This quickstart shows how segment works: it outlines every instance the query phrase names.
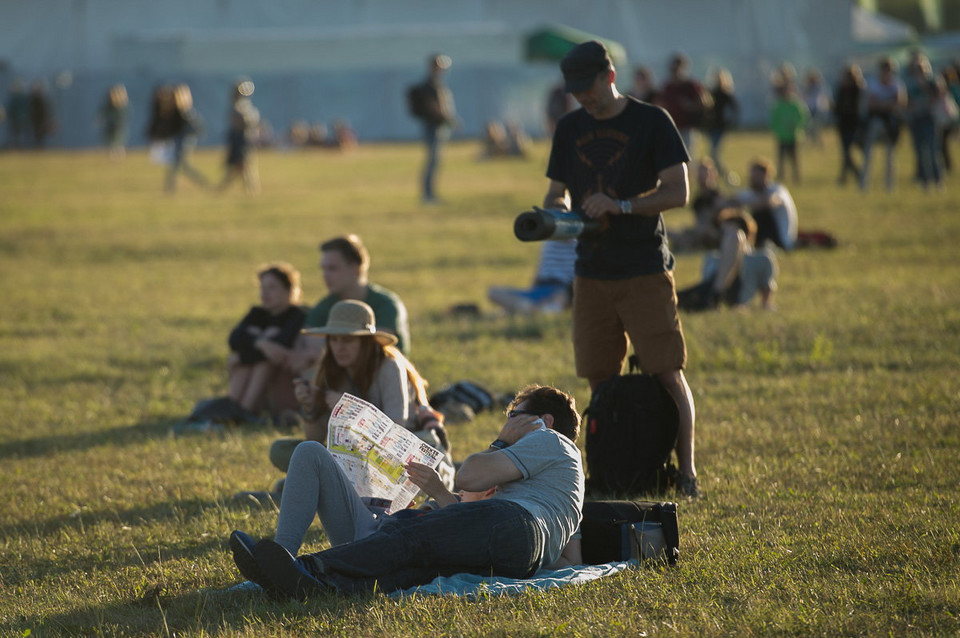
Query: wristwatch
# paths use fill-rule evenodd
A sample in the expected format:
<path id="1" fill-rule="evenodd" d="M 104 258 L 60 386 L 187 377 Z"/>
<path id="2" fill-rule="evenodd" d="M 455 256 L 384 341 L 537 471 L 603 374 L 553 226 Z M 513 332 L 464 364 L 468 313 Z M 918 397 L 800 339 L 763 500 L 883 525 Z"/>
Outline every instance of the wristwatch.
<path id="1" fill-rule="evenodd" d="M 491 443 L 489 447 L 495 448 L 501 450 L 509 446 L 510 444 L 503 440 L 498 438 Z"/>
<path id="2" fill-rule="evenodd" d="M 621 214 L 628 215 L 632 213 L 632 202 L 628 199 L 619 200 L 619 203 Z"/>

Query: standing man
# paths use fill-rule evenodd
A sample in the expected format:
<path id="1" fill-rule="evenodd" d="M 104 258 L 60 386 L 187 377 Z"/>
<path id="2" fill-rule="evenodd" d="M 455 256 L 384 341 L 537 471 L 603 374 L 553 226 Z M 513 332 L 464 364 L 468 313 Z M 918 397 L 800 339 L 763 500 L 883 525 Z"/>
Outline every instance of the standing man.
<path id="1" fill-rule="evenodd" d="M 412 114 L 422 121 L 427 155 L 422 177 L 422 201 L 429 204 L 437 201 L 434 188 L 434 179 L 439 163 L 441 146 L 449 138 L 450 130 L 456 123 L 456 112 L 452 94 L 443 82 L 443 75 L 451 65 L 450 56 L 435 54 L 428 58 L 428 77 L 421 83 L 412 87 L 410 95 L 410 105 Z"/>
<path id="2" fill-rule="evenodd" d="M 550 183 L 544 202 L 544 208 L 581 210 L 587 216 L 604 220 L 605 229 L 596 235 L 578 240 L 573 302 L 574 345 L 577 375 L 588 380 L 593 390 L 601 381 L 621 373 L 629 336 L 642 370 L 657 376 L 677 403 L 681 420 L 676 448 L 681 475 L 680 489 L 692 498 L 700 495 L 694 460 L 694 398 L 683 373 L 686 353 L 672 272 L 674 259 L 667 245 L 662 211 L 686 205 L 689 194 L 686 163 L 690 160 L 680 136 L 669 115 L 662 109 L 620 94 L 614 83 L 616 74 L 610 57 L 602 44 L 593 40 L 576 46 L 561 62 L 566 88 L 583 107 L 560 119 L 555 133 L 547 173 Z"/>
<path id="3" fill-rule="evenodd" d="M 690 60 L 684 53 L 676 53 L 671 58 L 669 64 L 669 77 L 657 96 L 657 104 L 661 105 L 672 117 L 683 141 L 690 154 L 694 156 L 694 130 L 703 123 L 706 113 L 712 106 L 712 97 L 702 84 L 689 76 Z"/>

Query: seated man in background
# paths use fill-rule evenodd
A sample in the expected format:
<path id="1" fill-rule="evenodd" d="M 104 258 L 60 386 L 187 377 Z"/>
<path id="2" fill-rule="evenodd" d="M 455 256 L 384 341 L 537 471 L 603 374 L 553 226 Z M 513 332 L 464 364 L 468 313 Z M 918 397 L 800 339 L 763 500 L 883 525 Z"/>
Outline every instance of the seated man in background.
<path id="1" fill-rule="evenodd" d="M 373 309 L 377 327 L 397 337 L 397 348 L 405 355 L 409 354 L 410 340 L 406 307 L 396 293 L 369 281 L 370 255 L 359 236 L 351 234 L 330 239 L 320 244 L 319 249 L 321 254 L 320 265 L 328 292 L 308 313 L 304 323 L 304 328 L 314 328 L 326 325 L 331 308 L 339 301 L 350 299 L 362 301 Z M 295 365 L 299 369 L 308 369 L 315 365 L 323 353 L 326 340 L 314 338 L 298 340 Z"/>
<path id="2" fill-rule="evenodd" d="M 483 492 L 497 485 L 497 490 L 488 500 L 454 503 L 416 517 L 388 517 L 376 530 L 361 539 L 296 558 L 281 543 L 266 539 L 250 547 L 233 541 L 236 561 L 244 576 L 263 585 L 269 592 L 299 598 L 321 591 L 343 592 L 393 591 L 431 582 L 437 576 L 464 572 L 518 578 L 529 577 L 543 567 L 580 561 L 576 559 L 563 560 L 563 553 L 579 524 L 584 494 L 584 477 L 580 453 L 575 444 L 581 420 L 572 397 L 554 388 L 534 386 L 521 391 L 509 408 L 507 422 L 488 450 L 470 455 L 457 473 L 457 487 L 472 492 Z"/>
<path id="3" fill-rule="evenodd" d="M 798 221 L 797 208 L 791 195 L 785 186 L 775 181 L 775 170 L 768 159 L 758 158 L 751 163 L 749 171 L 749 188 L 742 191 L 725 205 L 746 206 L 757 224 L 756 246 L 761 247 L 769 241 L 786 251 L 792 250 L 797 240 L 798 232 Z"/>
<path id="4" fill-rule="evenodd" d="M 530 314 L 537 312 L 546 313 L 554 313 L 568 308 L 571 302 L 576 256 L 576 238 L 575 239 L 551 240 L 542 242 L 540 259 L 532 288 L 522 289 L 498 286 L 491 287 L 488 292 L 489 299 L 494 303 L 506 309 L 509 313 Z"/>
<path id="5" fill-rule="evenodd" d="M 776 256 L 771 247 L 755 248 L 756 224 L 749 214 L 734 208 L 728 208 L 720 213 L 721 236 L 720 249 L 707 254 L 704 258 L 701 283 L 677 292 L 678 306 L 681 310 L 693 311 L 713 309 L 722 303 L 733 306 L 745 306 L 759 291 L 764 309 L 773 310 L 772 296 L 777 287 L 776 278 L 778 267 Z"/>

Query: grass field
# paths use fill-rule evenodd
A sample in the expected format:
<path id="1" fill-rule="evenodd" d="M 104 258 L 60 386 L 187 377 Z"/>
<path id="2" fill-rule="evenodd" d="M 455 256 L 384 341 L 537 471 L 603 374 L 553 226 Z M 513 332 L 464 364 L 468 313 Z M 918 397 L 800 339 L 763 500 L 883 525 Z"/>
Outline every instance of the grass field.
<path id="1" fill-rule="evenodd" d="M 538 251 L 512 238 L 512 219 L 543 198 L 546 147 L 539 143 L 529 161 L 477 162 L 477 145 L 463 141 L 450 147 L 441 177 L 443 206 L 420 208 L 415 187 L 422 149 L 412 145 L 370 145 L 347 157 L 317 152 L 265 152 L 259 157 L 264 191 L 254 198 L 235 190 L 218 196 L 185 183 L 173 197 L 160 194 L 161 172 L 140 150 L 116 164 L 99 152 L 0 154 L 0 486 L 0 636 L 96 635 L 591 636 L 684 635 L 960 635 L 960 267 L 960 183 L 955 176 L 945 192 L 925 194 L 909 181 L 911 152 L 901 144 L 899 188 L 891 194 L 836 187 L 837 149 L 830 138 L 825 149 L 804 148 L 805 182 L 793 188 L 804 229 L 828 229 L 841 239 L 834 251 L 805 250 L 782 256 L 778 312 L 724 310 L 683 317 L 689 352 L 688 376 L 697 402 L 698 465 L 705 497 L 680 503 L 681 563 L 675 570 L 647 566 L 587 585 L 505 599 L 320 597 L 305 603 L 277 603 L 258 595 L 218 593 L 240 580 L 225 543 L 231 529 L 271 535 L 275 512 L 232 506 L 228 498 L 239 489 L 265 489 L 278 477 L 265 452 L 275 433 L 266 429 L 172 438 L 170 429 L 198 399 L 225 391 L 226 334 L 256 299 L 253 272 L 261 262 L 283 258 L 301 269 L 308 301 L 323 294 L 316 250 L 318 240 L 346 232 L 361 233 L 373 253 L 372 279 L 401 293 L 411 313 L 412 358 L 434 387 L 471 378 L 501 392 L 535 381 L 567 388 L 584 407 L 590 393 L 573 372 L 568 315 L 522 319 L 497 316 L 484 299 L 488 285 L 529 282 Z M 457 459 L 486 446 L 500 427 L 497 415 L 450 429 Z M 739 169 L 755 154 L 773 152 L 767 135 L 743 133 L 730 139 L 726 158 Z M 700 256 L 679 257 L 675 276 L 682 287 L 698 279 Z M 458 301 L 482 304 L 480 319 L 450 318 L 445 309 Z M 201 171 L 219 176 L 220 152 L 203 150 L 196 159 Z M 690 223 L 687 210 L 665 215 L 671 228 Z M 315 525 L 304 547 L 321 548 L 326 540 Z"/>

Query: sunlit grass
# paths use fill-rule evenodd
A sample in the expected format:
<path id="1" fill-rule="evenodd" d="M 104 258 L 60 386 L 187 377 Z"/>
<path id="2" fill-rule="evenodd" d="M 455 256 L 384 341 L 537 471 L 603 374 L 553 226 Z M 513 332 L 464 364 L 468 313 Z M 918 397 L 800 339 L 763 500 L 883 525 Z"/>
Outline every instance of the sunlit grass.
<path id="1" fill-rule="evenodd" d="M 261 262 L 284 258 L 301 269 L 308 301 L 323 295 L 315 245 L 336 233 L 359 232 L 373 252 L 372 279 L 401 293 L 411 313 L 412 358 L 434 387 L 465 378 L 505 393 L 531 382 L 553 383 L 573 392 L 583 407 L 590 394 L 573 372 L 569 317 L 513 318 L 496 315 L 484 298 L 489 284 L 528 284 L 538 251 L 513 239 L 512 218 L 543 198 L 546 145 L 541 144 L 527 161 L 477 162 L 477 145 L 465 141 L 449 148 L 440 178 L 443 206 L 420 207 L 415 186 L 423 151 L 414 145 L 366 145 L 347 157 L 323 152 L 265 152 L 259 157 L 264 193 L 249 198 L 239 188 L 218 196 L 185 183 L 173 197 L 161 194 L 162 173 L 138 150 L 116 164 L 99 152 L 0 154 L 0 388 L 0 633 L 4 635 L 360 635 L 364 636 L 491 635 L 949 635 L 960 633 L 960 475 L 958 471 L 960 371 L 960 184 L 952 178 L 945 193 L 924 194 L 909 182 L 910 152 L 902 145 L 900 185 L 893 194 L 839 189 L 833 182 L 840 163 L 829 139 L 827 149 L 804 149 L 804 183 L 793 188 L 804 229 L 828 229 L 841 240 L 836 251 L 800 251 L 781 257 L 779 312 L 725 310 L 683 317 L 689 352 L 688 376 L 698 404 L 698 463 L 706 497 L 680 505 L 682 566 L 672 571 L 646 567 L 592 584 L 505 599 L 321 597 L 308 603 L 278 603 L 253 594 L 219 592 L 240 580 L 224 542 L 231 528 L 270 535 L 276 514 L 229 504 L 237 489 L 266 489 L 280 476 L 266 458 L 272 430 L 233 431 L 219 436 L 171 437 L 169 428 L 201 398 L 224 392 L 226 333 L 256 299 L 252 273 Z M 457 459 L 485 446 L 499 428 L 497 415 L 483 414 L 475 422 L 450 428 Z M 773 147 L 764 134 L 739 134 L 728 145 L 728 163 L 735 168 Z M 677 282 L 686 286 L 699 276 L 699 254 L 678 257 Z M 205 150 L 195 163 L 210 176 L 220 176 L 221 156 Z M 454 303 L 479 303 L 480 318 L 450 317 L 446 310 Z M 672 211 L 665 217 L 670 228 L 690 223 L 689 211 Z M 321 548 L 325 538 L 315 526 L 306 547 Z"/>

